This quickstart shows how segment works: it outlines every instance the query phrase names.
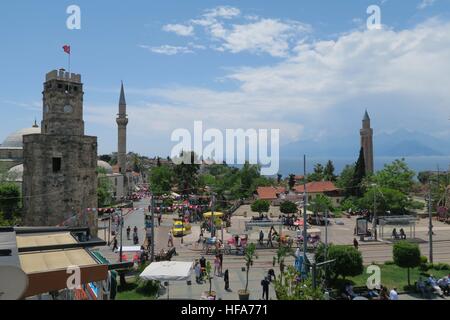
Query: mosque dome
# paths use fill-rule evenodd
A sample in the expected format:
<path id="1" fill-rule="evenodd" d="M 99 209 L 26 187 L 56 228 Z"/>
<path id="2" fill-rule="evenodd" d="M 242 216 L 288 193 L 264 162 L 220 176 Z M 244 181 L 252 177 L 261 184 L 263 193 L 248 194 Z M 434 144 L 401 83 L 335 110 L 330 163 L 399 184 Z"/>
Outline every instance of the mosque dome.
<path id="1" fill-rule="evenodd" d="M 97 167 L 99 167 L 105 169 L 107 174 L 113 174 L 113 170 L 112 166 L 108 163 L 104 161 L 100 160 L 98 160 L 97 163 Z"/>
<path id="2" fill-rule="evenodd" d="M 9 169 L 8 174 L 10 177 L 9 179 L 17 182 L 21 182 L 23 178 L 23 173 L 24 169 L 23 164 L 20 164 Z"/>
<path id="3" fill-rule="evenodd" d="M 32 128 L 27 128 L 19 130 L 9 135 L 3 142 L 0 147 L 5 148 L 23 148 L 23 137 L 24 135 L 35 134 L 40 134 L 41 132 L 41 128 L 35 123 Z"/>

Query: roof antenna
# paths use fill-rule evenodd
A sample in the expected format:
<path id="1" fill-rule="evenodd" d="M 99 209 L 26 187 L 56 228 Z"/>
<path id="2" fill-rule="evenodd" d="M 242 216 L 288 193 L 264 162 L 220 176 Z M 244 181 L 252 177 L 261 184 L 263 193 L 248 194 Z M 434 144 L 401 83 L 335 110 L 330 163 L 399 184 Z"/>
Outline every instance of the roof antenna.
<path id="1" fill-rule="evenodd" d="M 32 127 L 34 128 L 38 128 L 40 126 L 37 125 L 37 121 L 35 117 L 34 123 Z"/>

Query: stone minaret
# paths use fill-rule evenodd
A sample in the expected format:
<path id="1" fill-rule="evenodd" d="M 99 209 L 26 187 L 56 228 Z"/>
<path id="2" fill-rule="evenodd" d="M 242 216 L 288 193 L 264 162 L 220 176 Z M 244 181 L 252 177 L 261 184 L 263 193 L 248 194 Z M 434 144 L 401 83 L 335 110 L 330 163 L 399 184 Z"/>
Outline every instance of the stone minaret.
<path id="1" fill-rule="evenodd" d="M 368 174 L 374 172 L 374 168 L 373 147 L 373 130 L 370 124 L 370 118 L 368 114 L 367 109 L 364 116 L 362 123 L 362 129 L 360 130 L 361 140 L 361 146 L 364 152 L 365 165 L 366 173 Z"/>
<path id="2" fill-rule="evenodd" d="M 79 74 L 68 73 L 64 69 L 50 71 L 46 76 L 43 93 L 43 108 L 42 133 L 23 136 L 24 149 L 23 176 L 23 201 L 25 224 L 29 226 L 55 226 L 60 225 L 83 226 L 89 226 L 93 235 L 97 235 L 97 212 L 89 209 L 97 208 L 97 138 L 84 135 L 83 106 L 83 85 Z"/>
<path id="3" fill-rule="evenodd" d="M 119 172 L 124 176 L 125 186 L 125 190 L 127 190 L 126 163 L 127 163 L 126 158 L 127 153 L 126 146 L 126 130 L 128 122 L 126 111 L 126 103 L 123 84 L 122 82 L 121 88 L 119 104 L 119 112 L 116 121 L 118 125 L 118 151 L 117 156 L 119 168 Z"/>

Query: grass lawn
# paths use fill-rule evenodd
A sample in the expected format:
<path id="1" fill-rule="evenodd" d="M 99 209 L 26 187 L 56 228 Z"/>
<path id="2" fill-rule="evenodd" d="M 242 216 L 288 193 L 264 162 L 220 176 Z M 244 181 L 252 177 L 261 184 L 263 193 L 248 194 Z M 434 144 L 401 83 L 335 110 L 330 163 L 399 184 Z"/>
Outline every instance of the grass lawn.
<path id="1" fill-rule="evenodd" d="M 395 287 L 402 292 L 408 284 L 407 275 L 407 270 L 394 265 L 380 265 L 381 273 L 381 284 L 389 288 L 390 289 Z M 416 269 L 410 269 L 410 273 L 411 285 L 413 285 L 419 278 L 422 274 L 422 277 L 427 277 L 432 273 L 436 279 L 442 278 L 444 276 L 448 275 L 450 271 L 446 270 L 437 270 L 431 269 L 425 272 L 420 271 L 417 267 Z M 369 274 L 366 273 L 367 268 L 366 267 L 363 274 L 355 277 L 347 278 L 354 283 L 354 286 L 365 286 Z"/>
<path id="2" fill-rule="evenodd" d="M 126 287 L 122 288 L 121 286 L 118 287 L 118 291 L 116 296 L 116 300 L 155 300 L 157 297 L 158 285 L 152 282 L 138 282 L 134 279 L 127 279 L 127 283 Z"/>

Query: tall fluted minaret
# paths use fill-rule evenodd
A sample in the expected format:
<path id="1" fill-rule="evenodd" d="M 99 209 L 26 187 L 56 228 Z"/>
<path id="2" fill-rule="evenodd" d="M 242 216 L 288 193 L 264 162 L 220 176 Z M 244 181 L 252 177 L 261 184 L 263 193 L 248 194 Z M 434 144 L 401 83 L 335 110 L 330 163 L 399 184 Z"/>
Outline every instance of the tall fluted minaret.
<path id="1" fill-rule="evenodd" d="M 361 140 L 361 147 L 363 148 L 364 154 L 365 165 L 366 173 L 369 174 L 374 172 L 374 167 L 373 144 L 373 130 L 371 127 L 370 118 L 366 109 L 364 117 L 362 121 L 362 129 L 360 130 Z"/>
<path id="2" fill-rule="evenodd" d="M 121 88 L 119 104 L 119 112 L 116 121 L 118 125 L 118 152 L 117 156 L 118 158 L 119 172 L 125 176 L 126 174 L 126 153 L 127 155 L 126 144 L 127 141 L 126 136 L 126 129 L 128 122 L 126 111 L 126 102 L 125 98 L 123 82 L 122 81 Z M 124 180 L 126 184 L 126 177 Z"/>

